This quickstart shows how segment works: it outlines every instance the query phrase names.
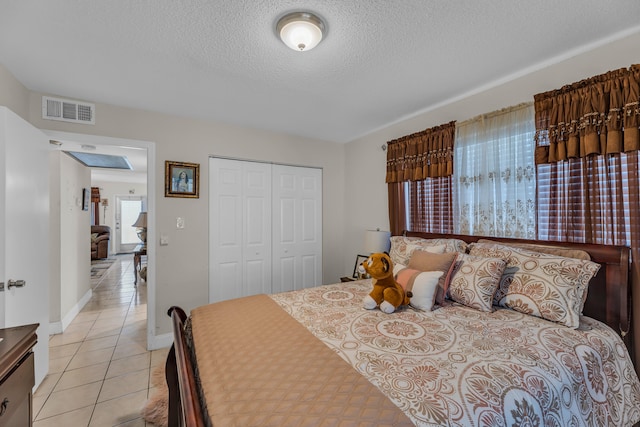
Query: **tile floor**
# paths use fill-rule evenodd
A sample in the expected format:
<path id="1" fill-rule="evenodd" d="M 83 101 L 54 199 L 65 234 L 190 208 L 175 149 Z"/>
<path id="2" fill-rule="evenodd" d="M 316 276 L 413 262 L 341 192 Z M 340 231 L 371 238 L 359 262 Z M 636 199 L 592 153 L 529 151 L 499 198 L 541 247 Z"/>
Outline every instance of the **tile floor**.
<path id="1" fill-rule="evenodd" d="M 64 426 L 83 427 L 121 426 L 132 427 L 152 426 L 141 418 L 140 411 L 151 392 L 149 377 L 156 365 L 164 363 L 168 348 L 154 351 L 146 351 L 146 285 L 144 281 L 134 286 L 133 255 L 119 255 L 116 262 L 94 286 L 92 298 L 62 334 L 50 336 L 50 371 L 34 394 L 33 401 L 34 427 Z"/>

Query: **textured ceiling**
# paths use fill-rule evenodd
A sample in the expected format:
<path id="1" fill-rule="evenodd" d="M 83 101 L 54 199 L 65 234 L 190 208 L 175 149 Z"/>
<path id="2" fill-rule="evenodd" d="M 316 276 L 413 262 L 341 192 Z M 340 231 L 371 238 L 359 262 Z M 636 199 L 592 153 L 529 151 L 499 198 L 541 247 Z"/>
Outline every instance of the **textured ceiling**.
<path id="1" fill-rule="evenodd" d="M 640 0 L 548 0 L 526 1 L 502 0 L 310 0 L 304 1 L 282 0 L 0 0 L 0 60 L 18 80 L 31 90 L 87 101 L 112 104 L 190 117 L 215 120 L 337 142 L 346 142 L 475 90 L 552 63 L 582 49 L 640 29 Z M 288 49 L 275 35 L 275 23 L 280 16 L 294 10 L 310 10 L 324 18 L 328 28 L 325 39 L 314 50 L 301 53 Z"/>

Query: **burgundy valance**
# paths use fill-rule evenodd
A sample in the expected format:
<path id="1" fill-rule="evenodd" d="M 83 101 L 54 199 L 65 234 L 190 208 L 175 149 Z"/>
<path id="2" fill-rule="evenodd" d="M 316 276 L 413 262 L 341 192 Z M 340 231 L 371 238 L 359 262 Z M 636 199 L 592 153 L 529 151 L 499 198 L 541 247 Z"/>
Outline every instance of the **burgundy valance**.
<path id="1" fill-rule="evenodd" d="M 394 140 L 388 142 L 386 183 L 422 180 L 429 177 L 441 177 L 453 175 L 453 149 L 455 133 L 455 121 L 435 127 Z"/>
<path id="2" fill-rule="evenodd" d="M 630 67 L 616 70 L 571 84 L 558 89 L 535 95 L 536 137 L 536 164 L 549 163 L 596 154 L 608 154 L 633 151 L 640 149 L 639 125 L 640 121 L 640 65 L 633 65 Z"/>

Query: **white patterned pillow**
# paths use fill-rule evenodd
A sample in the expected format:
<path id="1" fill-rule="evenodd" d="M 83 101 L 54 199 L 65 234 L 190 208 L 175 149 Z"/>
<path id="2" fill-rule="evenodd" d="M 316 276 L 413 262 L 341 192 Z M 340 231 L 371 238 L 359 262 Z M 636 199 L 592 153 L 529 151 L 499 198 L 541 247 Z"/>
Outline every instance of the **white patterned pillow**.
<path id="1" fill-rule="evenodd" d="M 507 263 L 494 298 L 494 304 L 559 323 L 572 328 L 577 328 L 583 305 L 583 295 L 587 290 L 590 279 L 598 272 L 600 265 L 594 262 L 540 253 L 499 244 L 475 243 L 471 245 L 470 255 L 505 259 Z"/>
<path id="2" fill-rule="evenodd" d="M 393 236 L 390 239 L 391 242 L 390 255 L 394 263 L 407 265 L 412 254 L 416 250 L 420 250 L 435 253 L 446 253 L 453 252 L 466 253 L 467 243 L 458 239 L 425 239 L 417 237 Z"/>
<path id="3" fill-rule="evenodd" d="M 410 305 L 415 308 L 420 310 L 429 311 L 433 308 L 437 293 L 439 279 L 445 273 L 442 271 L 427 271 L 425 272 L 408 268 L 404 265 L 395 263 L 393 273 L 396 280 L 403 288 L 407 292 L 411 292 Z"/>
<path id="4" fill-rule="evenodd" d="M 457 258 L 458 264 L 450 282 L 448 289 L 449 295 L 452 300 L 469 307 L 485 312 L 489 312 L 493 311 L 493 301 L 494 295 L 499 285 L 506 263 L 503 259 L 481 257 L 464 254 L 460 254 Z"/>

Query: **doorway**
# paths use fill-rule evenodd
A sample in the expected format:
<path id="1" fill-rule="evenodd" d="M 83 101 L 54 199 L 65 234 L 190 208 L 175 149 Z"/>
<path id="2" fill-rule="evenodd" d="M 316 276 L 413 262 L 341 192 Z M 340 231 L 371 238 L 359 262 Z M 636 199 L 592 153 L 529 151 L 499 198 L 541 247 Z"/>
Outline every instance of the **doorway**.
<path id="1" fill-rule="evenodd" d="M 133 225 L 138 218 L 140 212 L 146 212 L 146 196 L 132 196 L 116 196 L 115 229 L 115 249 L 116 253 L 131 253 L 137 245 L 142 243 L 137 234 L 137 230 Z"/>
<path id="2" fill-rule="evenodd" d="M 79 144 L 85 144 L 98 146 L 129 147 L 145 150 L 146 156 L 147 207 L 148 215 L 147 241 L 155 241 L 155 235 L 156 177 L 156 146 L 155 142 L 101 136 L 48 130 L 43 130 L 50 140 L 61 141 L 73 141 Z M 157 349 L 170 345 L 167 339 L 156 335 L 156 287 L 155 283 L 156 279 L 155 266 L 156 268 L 155 249 L 154 245 L 148 245 L 147 251 L 147 349 Z"/>

